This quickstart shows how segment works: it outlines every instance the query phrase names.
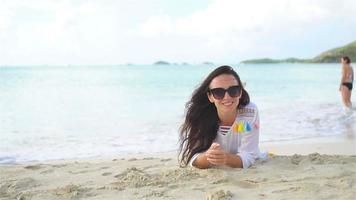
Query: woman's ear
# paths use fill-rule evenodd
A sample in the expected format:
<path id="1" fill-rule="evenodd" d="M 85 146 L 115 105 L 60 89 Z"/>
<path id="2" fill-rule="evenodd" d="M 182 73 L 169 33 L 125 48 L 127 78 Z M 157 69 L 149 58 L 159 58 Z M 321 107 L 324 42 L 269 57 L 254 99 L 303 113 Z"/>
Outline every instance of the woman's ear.
<path id="1" fill-rule="evenodd" d="M 214 100 L 210 92 L 208 92 L 206 93 L 208 98 L 211 103 L 214 103 Z"/>

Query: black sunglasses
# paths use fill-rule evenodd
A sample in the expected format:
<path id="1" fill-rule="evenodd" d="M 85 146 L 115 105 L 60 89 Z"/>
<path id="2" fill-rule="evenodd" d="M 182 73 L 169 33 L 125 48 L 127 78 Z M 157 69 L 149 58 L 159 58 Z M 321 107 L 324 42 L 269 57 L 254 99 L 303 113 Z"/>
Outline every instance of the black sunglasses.
<path id="1" fill-rule="evenodd" d="M 213 94 L 214 98 L 220 100 L 224 98 L 226 92 L 228 92 L 229 96 L 231 97 L 235 97 L 239 96 L 242 90 L 242 88 L 240 86 L 236 85 L 235 86 L 231 86 L 227 89 L 221 88 L 217 88 L 209 89 L 209 92 Z"/>

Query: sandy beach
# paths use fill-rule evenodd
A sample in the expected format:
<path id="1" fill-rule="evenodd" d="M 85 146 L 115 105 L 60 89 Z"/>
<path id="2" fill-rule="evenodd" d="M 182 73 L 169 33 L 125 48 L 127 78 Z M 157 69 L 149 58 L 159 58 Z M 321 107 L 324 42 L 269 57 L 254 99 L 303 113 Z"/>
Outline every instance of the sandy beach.
<path id="1" fill-rule="evenodd" d="M 273 150 L 275 155 L 271 156 L 268 160 L 260 161 L 247 170 L 226 168 L 215 168 L 204 170 L 195 169 L 190 167 L 182 168 L 178 166 L 176 154 L 172 153 L 149 155 L 138 155 L 125 158 L 109 158 L 55 161 L 40 163 L 30 163 L 6 165 L 0 165 L 0 199 L 141 199 L 255 199 L 356 199 L 356 145 L 354 137 L 338 138 L 325 138 L 302 140 L 291 142 L 262 143 L 260 149 Z"/>

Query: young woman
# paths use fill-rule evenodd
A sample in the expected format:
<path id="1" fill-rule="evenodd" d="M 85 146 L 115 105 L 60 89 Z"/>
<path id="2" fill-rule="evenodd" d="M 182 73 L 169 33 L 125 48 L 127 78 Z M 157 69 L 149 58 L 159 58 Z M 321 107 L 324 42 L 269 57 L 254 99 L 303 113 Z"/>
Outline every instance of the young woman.
<path id="1" fill-rule="evenodd" d="M 229 66 L 222 66 L 212 71 L 199 87 L 194 92 L 191 99 L 186 105 L 186 114 L 184 123 L 181 128 L 180 132 L 181 136 L 180 151 L 180 163 L 184 166 L 190 165 L 199 168 L 208 168 L 212 166 L 226 166 L 240 168 L 247 168 L 251 165 L 260 157 L 259 145 L 259 117 L 257 107 L 250 101 L 248 93 L 243 87 L 242 83 L 237 73 Z"/>
<path id="2" fill-rule="evenodd" d="M 345 56 L 341 58 L 342 68 L 342 74 L 340 86 L 339 91 L 341 91 L 342 100 L 345 107 L 350 108 L 352 107 L 351 98 L 351 94 L 353 86 L 354 74 L 352 66 L 350 65 L 351 61 L 349 57 Z"/>

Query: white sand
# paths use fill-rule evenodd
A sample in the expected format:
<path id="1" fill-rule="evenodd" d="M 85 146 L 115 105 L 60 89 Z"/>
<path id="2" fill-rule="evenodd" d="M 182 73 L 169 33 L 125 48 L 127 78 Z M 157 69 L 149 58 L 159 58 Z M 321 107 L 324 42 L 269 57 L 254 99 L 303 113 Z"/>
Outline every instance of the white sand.
<path id="1" fill-rule="evenodd" d="M 263 143 L 260 147 L 270 150 L 274 150 L 275 155 L 267 161 L 260 161 L 247 170 L 226 168 L 201 170 L 192 168 L 180 168 L 177 163 L 176 155 L 171 154 L 167 155 L 139 156 L 127 158 L 67 161 L 61 161 L 42 163 L 30 163 L 18 165 L 0 165 L 0 199 L 128 199 L 289 199 L 356 199 L 356 156 L 354 139 L 340 138 L 337 140 L 324 139 L 312 140 L 305 140 L 282 143 Z M 312 152 L 327 153 L 331 155 L 322 155 Z M 292 155 L 296 153 L 308 155 Z M 280 154 L 290 155 L 284 157 Z"/>

